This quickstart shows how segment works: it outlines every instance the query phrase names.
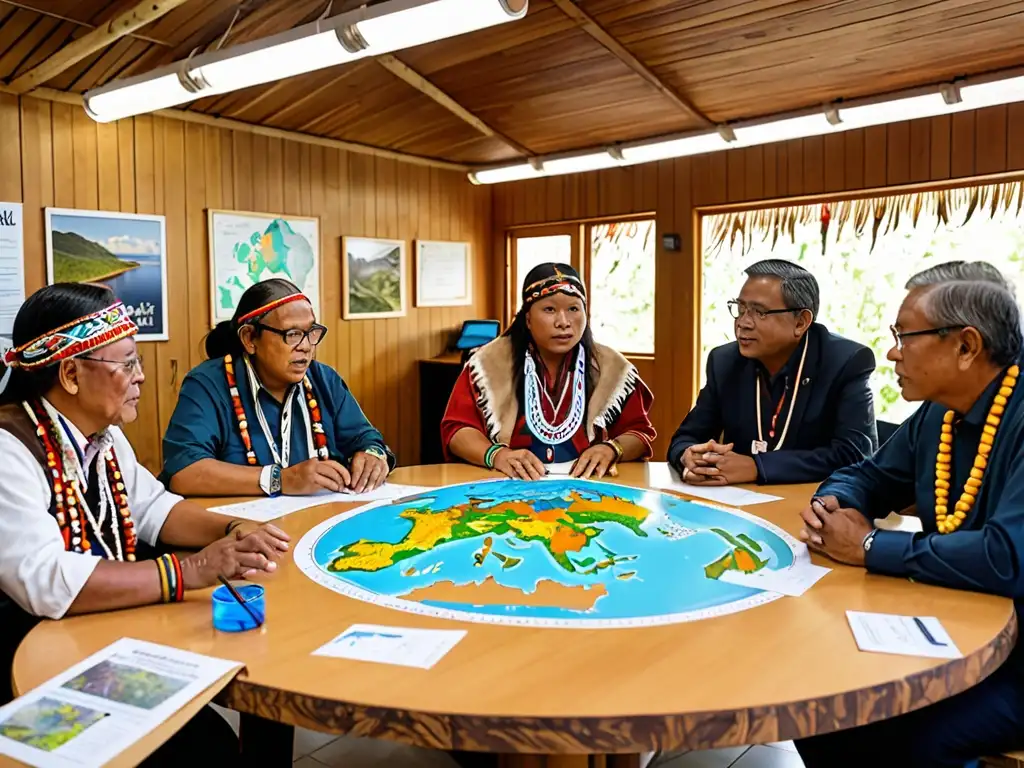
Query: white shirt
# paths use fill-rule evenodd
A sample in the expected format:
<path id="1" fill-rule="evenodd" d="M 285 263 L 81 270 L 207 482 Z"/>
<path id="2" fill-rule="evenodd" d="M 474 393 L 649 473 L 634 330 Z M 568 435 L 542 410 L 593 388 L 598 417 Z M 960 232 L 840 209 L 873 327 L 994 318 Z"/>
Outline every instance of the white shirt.
<path id="1" fill-rule="evenodd" d="M 0 580 L 0 589 L 25 610 L 34 615 L 54 619 L 61 618 L 75 600 L 101 559 L 97 556 L 66 551 L 58 524 L 49 511 L 52 498 L 50 479 L 25 445 L 10 433 L 0 428 Z M 130 511 L 135 524 L 135 533 L 143 541 L 155 546 L 169 512 L 183 498 L 167 491 L 146 468 L 140 465 L 129 443 L 119 428 L 111 427 L 113 446 L 128 494 Z M 73 437 L 90 462 L 95 454 L 87 449 L 88 440 L 71 422 L 65 419 Z"/>

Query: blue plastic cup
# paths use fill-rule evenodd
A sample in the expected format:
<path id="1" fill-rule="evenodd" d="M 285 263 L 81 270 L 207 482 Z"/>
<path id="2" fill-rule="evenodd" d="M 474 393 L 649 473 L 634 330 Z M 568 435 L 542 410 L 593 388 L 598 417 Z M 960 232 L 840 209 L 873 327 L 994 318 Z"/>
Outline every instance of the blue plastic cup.
<path id="1" fill-rule="evenodd" d="M 231 584 L 245 602 L 245 606 L 239 604 L 226 587 L 220 586 L 212 594 L 213 625 L 215 629 L 226 632 L 241 632 L 256 628 L 265 622 L 265 590 L 263 586 L 252 584 Z"/>

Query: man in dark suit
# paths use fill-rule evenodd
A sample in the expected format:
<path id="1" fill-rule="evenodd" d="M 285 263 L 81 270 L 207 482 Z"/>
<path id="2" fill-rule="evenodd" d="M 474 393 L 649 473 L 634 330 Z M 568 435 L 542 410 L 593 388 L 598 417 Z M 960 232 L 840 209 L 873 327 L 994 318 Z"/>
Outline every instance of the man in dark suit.
<path id="1" fill-rule="evenodd" d="M 835 470 L 867 457 L 877 448 L 877 432 L 869 377 L 875 369 L 875 357 L 868 347 L 836 335 L 815 321 L 820 304 L 818 283 L 808 271 L 788 261 L 774 259 L 757 262 L 744 270 L 748 277 L 737 299 L 729 302 L 737 341 L 712 349 L 707 362 L 707 380 L 695 404 L 673 436 L 668 456 L 669 464 L 680 470 L 686 482 L 704 485 L 744 483 L 780 484 L 822 481 Z"/>

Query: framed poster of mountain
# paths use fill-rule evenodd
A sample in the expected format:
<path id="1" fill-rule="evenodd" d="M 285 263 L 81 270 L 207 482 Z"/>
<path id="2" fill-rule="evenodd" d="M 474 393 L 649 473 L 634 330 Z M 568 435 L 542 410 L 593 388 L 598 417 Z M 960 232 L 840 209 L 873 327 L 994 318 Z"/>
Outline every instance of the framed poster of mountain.
<path id="1" fill-rule="evenodd" d="M 342 274 L 342 318 L 348 320 L 373 319 L 400 317 L 406 315 L 406 245 L 405 241 L 356 237 L 344 237 L 342 245 L 344 255 Z"/>
<path id="2" fill-rule="evenodd" d="M 211 272 L 211 321 L 213 325 L 232 318 L 241 294 L 253 284 L 272 278 L 283 278 L 293 283 L 309 298 L 318 319 L 322 319 L 320 311 L 320 218 L 210 209 L 207 214 Z"/>
<path id="3" fill-rule="evenodd" d="M 416 307 L 441 307 L 470 305 L 472 301 L 470 242 L 458 242 L 417 240 L 415 244 Z"/>
<path id="4" fill-rule="evenodd" d="M 87 282 L 107 285 L 125 305 L 139 329 L 138 341 L 164 341 L 168 340 L 166 252 L 165 220 L 163 216 L 86 210 L 45 208 L 47 271 L 48 282 Z"/>

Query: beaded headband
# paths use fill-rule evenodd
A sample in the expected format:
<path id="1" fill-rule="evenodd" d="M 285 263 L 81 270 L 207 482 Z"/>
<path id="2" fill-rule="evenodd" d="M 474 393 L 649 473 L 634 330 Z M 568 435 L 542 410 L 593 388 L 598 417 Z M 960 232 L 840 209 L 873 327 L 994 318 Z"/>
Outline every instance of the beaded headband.
<path id="1" fill-rule="evenodd" d="M 56 364 L 63 360 L 77 356 L 95 348 L 107 345 L 136 334 L 139 330 L 122 302 L 118 302 L 105 309 L 80 318 L 40 336 L 21 346 L 8 350 L 3 357 L 4 364 L 9 368 L 17 367 L 26 370 L 33 370 Z"/>
<path id="2" fill-rule="evenodd" d="M 298 300 L 304 300 L 310 303 L 310 299 L 300 292 L 274 300 L 244 315 L 237 320 L 237 325 L 241 326 L 254 319 L 270 312 L 285 304 Z"/>
<path id="3" fill-rule="evenodd" d="M 564 274 L 556 268 L 554 274 L 536 281 L 523 289 L 523 305 L 528 306 L 533 303 L 555 293 L 562 293 L 578 297 L 586 304 L 587 301 L 583 284 L 577 276 Z"/>

